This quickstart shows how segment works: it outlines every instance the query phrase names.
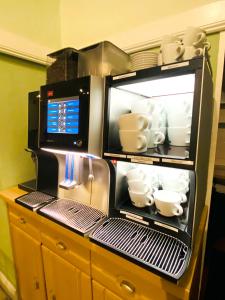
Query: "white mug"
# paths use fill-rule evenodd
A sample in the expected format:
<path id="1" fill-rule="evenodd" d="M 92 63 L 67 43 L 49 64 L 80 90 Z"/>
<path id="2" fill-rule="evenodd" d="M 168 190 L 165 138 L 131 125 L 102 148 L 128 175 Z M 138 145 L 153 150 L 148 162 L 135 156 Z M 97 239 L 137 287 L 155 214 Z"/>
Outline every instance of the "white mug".
<path id="1" fill-rule="evenodd" d="M 167 217 L 178 216 L 182 215 L 183 213 L 183 209 L 181 205 L 180 206 L 181 200 L 182 198 L 180 194 L 176 192 L 164 190 L 159 190 L 155 192 L 154 192 L 153 196 L 155 203 L 157 209 L 160 214 Z"/>
<path id="2" fill-rule="evenodd" d="M 188 60 L 193 58 L 196 57 L 203 55 L 203 49 L 201 48 L 196 48 L 193 46 L 186 46 L 185 49 L 182 59 L 183 57 L 183 60 Z"/>
<path id="3" fill-rule="evenodd" d="M 184 46 L 177 43 L 167 43 L 169 44 L 165 44 L 162 48 L 162 52 L 163 62 L 164 64 L 168 64 L 176 62 L 181 58 L 184 52 Z"/>
<path id="4" fill-rule="evenodd" d="M 154 203 L 154 199 L 151 193 L 142 193 L 134 192 L 129 189 L 128 189 L 132 204 L 135 206 L 140 208 L 153 205 Z"/>
<path id="5" fill-rule="evenodd" d="M 139 179 L 140 180 L 144 180 L 145 176 L 145 174 L 141 169 L 137 168 L 133 168 L 133 169 L 128 170 L 126 176 L 127 176 L 127 180 L 135 180 Z"/>
<path id="6" fill-rule="evenodd" d="M 135 101 L 136 102 L 132 103 L 131 108 L 132 113 L 149 114 L 151 114 L 154 109 L 154 104 L 149 100 L 151 99 L 141 99 L 143 100 Z"/>
<path id="7" fill-rule="evenodd" d="M 150 127 L 150 119 L 148 115 L 146 114 L 134 113 L 130 113 L 128 114 L 124 114 L 120 115 L 118 122 L 120 131 L 121 130 L 143 130 Z"/>
<path id="8" fill-rule="evenodd" d="M 191 131 L 190 126 L 186 126 L 188 127 L 169 127 L 167 128 L 168 134 L 169 143 L 174 146 L 188 146 L 190 143 L 190 139 Z"/>
<path id="9" fill-rule="evenodd" d="M 178 38 L 175 36 L 171 34 L 167 34 L 166 36 L 165 34 L 162 38 L 161 45 L 161 50 L 163 46 L 170 43 L 176 43 L 180 44 L 181 42 L 180 38 Z"/>
<path id="10" fill-rule="evenodd" d="M 128 184 L 129 188 L 132 192 L 141 193 L 153 192 L 153 190 L 150 186 L 149 187 L 147 183 L 139 179 L 135 179 L 137 180 L 128 180 Z"/>
<path id="11" fill-rule="evenodd" d="M 148 142 L 148 146 L 146 147 L 150 148 L 153 148 L 157 146 L 159 144 L 163 144 L 165 140 L 165 134 L 163 132 L 165 128 L 165 127 L 161 129 L 159 128 L 151 128 L 149 131 Z"/>
<path id="12" fill-rule="evenodd" d="M 149 133 L 149 129 L 146 129 L 142 131 L 138 130 L 119 130 L 120 144 L 121 142 L 122 150 L 125 152 L 132 152 L 137 153 L 146 152 L 147 150 L 148 139 Z"/>
<path id="13" fill-rule="evenodd" d="M 188 27 L 184 34 L 183 39 L 183 45 L 186 46 L 190 46 L 199 47 L 204 40 L 205 42 L 206 37 L 206 33 L 201 29 L 197 27 Z"/>

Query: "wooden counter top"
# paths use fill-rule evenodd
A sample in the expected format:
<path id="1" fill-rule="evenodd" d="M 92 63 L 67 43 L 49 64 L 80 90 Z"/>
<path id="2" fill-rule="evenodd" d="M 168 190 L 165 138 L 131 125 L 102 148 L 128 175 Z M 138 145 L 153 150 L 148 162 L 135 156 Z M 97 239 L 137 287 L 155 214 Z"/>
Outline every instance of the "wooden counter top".
<path id="1" fill-rule="evenodd" d="M 90 243 L 93 254 L 95 253 L 110 260 L 115 259 L 116 264 L 122 264 L 129 269 L 129 268 L 142 276 L 149 278 L 154 285 L 167 291 L 179 299 L 197 299 L 196 296 L 198 292 L 200 281 L 201 268 L 202 254 L 202 250 L 203 238 L 207 216 L 207 208 L 206 205 L 203 211 L 197 237 L 196 238 L 192 254 L 191 259 L 187 272 L 185 273 L 177 284 L 175 284 L 156 275 L 130 262 L 125 259 L 118 256 L 106 250 L 101 247 L 94 244 Z M 10 207 L 14 207 L 20 210 L 26 211 L 30 215 L 32 214 L 35 219 L 49 224 L 52 228 L 52 229 L 60 227 L 62 231 L 71 236 L 72 232 L 53 222 L 48 220 L 41 216 L 15 203 L 14 199 L 26 193 L 26 192 L 16 187 L 15 187 L 0 191 L 0 199 L 4 200 Z M 83 239 L 82 236 L 78 238 Z M 89 240 L 85 237 L 86 241 Z"/>

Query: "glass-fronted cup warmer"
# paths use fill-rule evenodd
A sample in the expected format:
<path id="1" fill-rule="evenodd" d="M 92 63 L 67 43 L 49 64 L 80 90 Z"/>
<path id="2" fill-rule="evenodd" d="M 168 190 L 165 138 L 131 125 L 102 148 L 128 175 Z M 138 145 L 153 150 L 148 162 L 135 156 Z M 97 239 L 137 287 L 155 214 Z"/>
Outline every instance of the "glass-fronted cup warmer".
<path id="1" fill-rule="evenodd" d="M 122 256 L 152 271 L 175 281 L 179 280 L 187 268 L 204 206 L 206 193 L 212 119 L 212 83 L 210 70 L 206 57 L 195 59 L 179 63 L 146 69 L 114 77 L 106 77 L 106 95 L 103 157 L 111 160 L 113 165 L 112 172 L 115 177 L 115 192 L 110 196 L 109 211 L 109 218 L 92 233 L 91 237 L 93 241 Z"/>

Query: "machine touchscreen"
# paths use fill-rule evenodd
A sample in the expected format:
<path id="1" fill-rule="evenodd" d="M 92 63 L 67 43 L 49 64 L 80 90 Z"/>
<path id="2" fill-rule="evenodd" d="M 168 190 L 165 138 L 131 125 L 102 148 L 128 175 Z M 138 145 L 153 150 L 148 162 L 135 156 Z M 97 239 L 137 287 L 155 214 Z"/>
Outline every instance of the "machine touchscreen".
<path id="1" fill-rule="evenodd" d="M 47 109 L 47 133 L 51 133 L 74 134 L 79 134 L 79 98 L 77 97 L 69 97 L 71 98 L 66 98 L 54 99 L 48 100 Z"/>

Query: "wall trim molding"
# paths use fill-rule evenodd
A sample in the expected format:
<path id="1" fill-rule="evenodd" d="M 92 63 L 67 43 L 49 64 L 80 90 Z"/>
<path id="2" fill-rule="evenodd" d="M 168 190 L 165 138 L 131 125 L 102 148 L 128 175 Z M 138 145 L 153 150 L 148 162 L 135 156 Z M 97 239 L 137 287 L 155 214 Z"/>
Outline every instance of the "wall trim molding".
<path id="1" fill-rule="evenodd" d="M 162 18 L 156 21 L 147 23 L 124 32 L 120 32 L 110 36 L 105 37 L 105 39 L 110 41 L 128 53 L 139 51 L 152 48 L 159 46 L 163 35 L 172 33 L 178 37 L 182 36 L 185 30 L 189 26 L 198 26 L 204 29 L 208 34 L 218 32 L 225 30 L 225 17 L 224 13 L 225 9 L 225 1 L 216 1 L 209 4 L 197 7 L 197 8 L 174 15 Z M 17 34 L 0 29 L 0 52 L 43 65 L 48 65 L 47 58 L 47 54 L 59 49 L 50 49 L 46 47 Z M 63 45 L 63 33 L 62 38 L 61 45 Z M 72 40 L 70 44 L 74 44 Z"/>

